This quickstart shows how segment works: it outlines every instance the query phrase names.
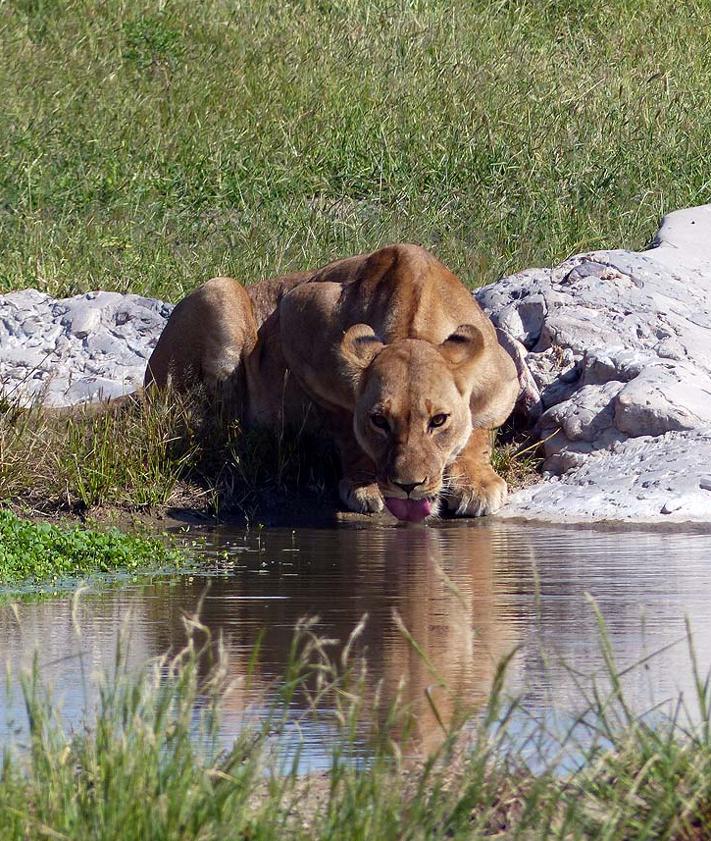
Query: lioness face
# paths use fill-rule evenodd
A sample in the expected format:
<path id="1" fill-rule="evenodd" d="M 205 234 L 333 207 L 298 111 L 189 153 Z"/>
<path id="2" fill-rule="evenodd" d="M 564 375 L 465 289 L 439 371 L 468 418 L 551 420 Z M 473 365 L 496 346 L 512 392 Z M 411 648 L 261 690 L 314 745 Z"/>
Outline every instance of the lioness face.
<path id="1" fill-rule="evenodd" d="M 406 339 L 381 347 L 360 380 L 354 413 L 354 431 L 360 446 L 375 464 L 377 482 L 388 507 L 399 519 L 421 519 L 436 511 L 438 498 L 443 488 L 445 469 L 465 446 L 473 429 L 468 396 L 457 386 L 451 363 L 437 347 L 425 341 Z"/>

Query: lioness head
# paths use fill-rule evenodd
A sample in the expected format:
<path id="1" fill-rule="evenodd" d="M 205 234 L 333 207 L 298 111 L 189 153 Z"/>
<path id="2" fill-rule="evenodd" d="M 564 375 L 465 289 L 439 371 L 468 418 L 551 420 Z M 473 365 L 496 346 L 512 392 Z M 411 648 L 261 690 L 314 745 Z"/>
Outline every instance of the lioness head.
<path id="1" fill-rule="evenodd" d="M 482 332 L 475 325 L 462 325 L 440 345 L 417 339 L 401 339 L 386 346 L 367 325 L 358 324 L 346 331 L 341 346 L 341 353 L 348 373 L 354 380 L 355 399 L 353 426 L 357 441 L 376 466 L 376 478 L 388 508 L 400 519 L 420 520 L 436 511 L 438 498 L 444 489 L 446 469 L 466 445 L 474 426 L 493 427 L 503 422 L 511 406 L 509 393 L 495 379 Z"/>

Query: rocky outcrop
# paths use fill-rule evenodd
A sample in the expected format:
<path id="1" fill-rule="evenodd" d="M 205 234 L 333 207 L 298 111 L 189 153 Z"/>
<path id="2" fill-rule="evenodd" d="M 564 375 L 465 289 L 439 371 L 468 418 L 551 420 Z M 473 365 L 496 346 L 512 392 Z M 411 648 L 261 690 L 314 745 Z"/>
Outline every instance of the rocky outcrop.
<path id="1" fill-rule="evenodd" d="M 507 277 L 475 294 L 531 376 L 524 382 L 525 410 L 544 443 L 546 481 L 514 495 L 502 516 L 578 521 L 615 520 L 640 522 L 693 520 L 711 522 L 711 205 L 672 213 L 665 217 L 651 248 L 643 252 L 599 251 L 575 256 L 554 268 L 529 270 Z"/>
<path id="2" fill-rule="evenodd" d="M 117 397 L 135 390 L 142 385 L 147 360 L 172 309 L 168 304 L 138 296 L 107 292 L 93 292 L 61 300 L 54 299 L 34 289 L 27 289 L 0 296 L 0 392 L 8 399 L 25 406 L 39 401 L 53 408 Z"/>
<path id="3" fill-rule="evenodd" d="M 650 250 L 637 253 L 620 250 L 600 251 L 575 256 L 552 269 L 527 269 L 480 290 L 475 294 L 498 328 L 501 341 L 516 361 L 523 391 L 518 405 L 545 444 L 544 480 L 513 495 L 499 516 L 532 518 L 550 521 L 711 522 L 711 209 L 710 205 L 666 215 Z M 0 296 L 0 390 L 24 404 L 39 400 L 54 407 L 122 395 L 141 385 L 145 364 L 172 308 L 167 304 L 133 295 L 97 292 L 58 301 L 32 289 Z"/>

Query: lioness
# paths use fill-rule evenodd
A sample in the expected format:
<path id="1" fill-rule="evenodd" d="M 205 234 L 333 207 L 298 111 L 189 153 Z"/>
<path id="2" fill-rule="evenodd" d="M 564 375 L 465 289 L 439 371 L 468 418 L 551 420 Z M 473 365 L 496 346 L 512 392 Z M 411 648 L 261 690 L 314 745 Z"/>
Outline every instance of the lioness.
<path id="1" fill-rule="evenodd" d="M 316 410 L 334 439 L 342 459 L 341 501 L 356 512 L 380 512 L 384 505 L 400 520 L 420 521 L 437 512 L 441 501 L 459 516 L 479 516 L 495 511 L 506 500 L 506 484 L 490 466 L 489 430 L 504 422 L 513 408 L 519 389 L 515 365 L 498 343 L 493 326 L 461 282 L 427 251 L 415 245 L 397 244 L 367 254 L 340 260 L 315 271 L 294 274 L 245 287 L 231 278 L 213 278 L 177 304 L 148 363 L 146 388 L 171 386 L 184 391 L 196 380 L 244 422 L 281 428 L 283 424 L 301 423 L 310 410 Z"/>

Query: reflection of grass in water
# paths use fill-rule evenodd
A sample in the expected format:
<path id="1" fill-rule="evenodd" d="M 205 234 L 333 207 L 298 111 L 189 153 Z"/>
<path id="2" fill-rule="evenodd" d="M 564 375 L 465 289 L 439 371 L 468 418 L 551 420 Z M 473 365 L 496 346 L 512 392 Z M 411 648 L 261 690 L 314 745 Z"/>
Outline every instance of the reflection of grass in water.
<path id="1" fill-rule="evenodd" d="M 129 676 L 120 648 L 114 675 L 103 679 L 96 720 L 70 734 L 62 723 L 43 684 L 37 667 L 21 681 L 28 713 L 29 741 L 7 746 L 0 786 L 0 823 L 3 839 L 48 838 L 95 839 L 373 839 L 472 839 L 493 837 L 611 839 L 702 839 L 711 832 L 711 755 L 709 687 L 697 679 L 700 725 L 690 731 L 676 721 L 655 730 L 626 713 L 621 683 L 602 627 L 602 641 L 612 693 L 595 696 L 585 719 L 601 737 L 580 755 L 579 769 L 561 776 L 553 767 L 536 773 L 527 769 L 523 756 L 507 745 L 506 731 L 517 706 L 502 695 L 502 667 L 486 711 L 474 721 L 449 729 L 436 753 L 420 761 L 405 758 L 394 742 L 407 737 L 407 710 L 396 704 L 383 711 L 381 696 L 364 698 L 364 672 L 346 653 L 339 664 L 332 662 L 327 643 L 316 635 L 314 623 L 302 622 L 297 630 L 289 667 L 279 687 L 279 701 L 264 725 L 247 727 L 227 752 L 219 749 L 219 709 L 228 692 L 248 689 L 255 663 L 250 661 L 236 686 L 230 684 L 225 656 L 219 645 L 208 645 L 198 652 L 193 642 L 172 658 L 164 657 L 137 676 Z M 330 770 L 323 775 L 299 777 L 293 762 L 273 751 L 273 737 L 285 733 L 288 707 L 298 691 L 311 699 L 305 717 L 317 717 L 324 708 L 336 732 Z M 353 739 L 365 717 L 371 724 L 371 756 L 366 763 L 356 761 Z M 208 632 L 195 617 L 187 622 L 202 638 Z"/>

